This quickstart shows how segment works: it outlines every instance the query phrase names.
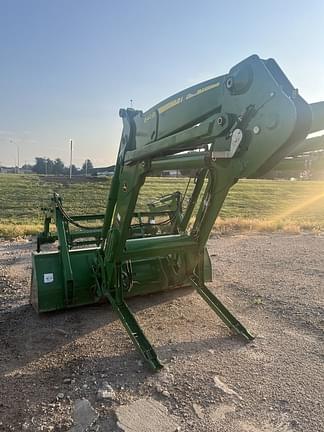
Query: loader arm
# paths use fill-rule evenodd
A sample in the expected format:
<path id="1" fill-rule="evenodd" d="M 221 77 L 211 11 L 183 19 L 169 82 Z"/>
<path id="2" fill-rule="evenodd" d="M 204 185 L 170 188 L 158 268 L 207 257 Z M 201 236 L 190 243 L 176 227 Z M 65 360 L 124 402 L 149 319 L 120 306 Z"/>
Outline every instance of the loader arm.
<path id="1" fill-rule="evenodd" d="M 63 259 L 60 254 L 33 254 L 33 281 L 34 305 L 40 310 L 55 309 L 81 304 L 91 296 L 93 302 L 106 297 L 119 316 L 133 342 L 152 369 L 159 369 L 161 365 L 154 350 L 125 302 L 126 297 L 174 288 L 192 286 L 219 316 L 228 327 L 249 341 L 253 337 L 204 284 L 210 277 L 210 263 L 206 247 L 207 240 L 229 190 L 240 178 L 261 176 L 294 150 L 306 137 L 312 126 L 312 113 L 310 107 L 291 84 L 274 60 L 262 60 L 255 54 L 233 67 L 228 73 L 181 91 L 144 112 L 131 109 L 120 109 L 123 128 L 114 176 L 111 185 L 102 229 L 97 248 L 70 251 L 62 246 L 69 266 L 68 304 L 63 290 L 66 285 L 60 263 Z M 154 219 L 155 229 L 137 230 L 135 236 L 130 235 L 134 230 L 134 216 L 139 217 L 137 207 L 140 190 L 146 178 L 169 169 L 191 170 L 195 172 L 194 186 L 189 197 L 178 196 L 178 205 L 169 210 L 169 218 L 162 220 Z M 45 303 L 51 283 L 56 299 Z M 49 283 L 42 277 L 50 272 L 50 268 L 55 269 Z M 165 229 L 166 223 L 173 227 L 170 231 Z"/>
<path id="2" fill-rule="evenodd" d="M 286 172 L 287 175 L 299 171 L 302 178 L 308 178 L 312 175 L 313 167 L 321 163 L 323 166 L 324 148 L 324 102 L 317 102 L 310 105 L 312 116 L 312 123 L 309 132 L 312 136 L 310 135 L 304 140 L 295 146 L 289 153 L 286 158 L 282 159 L 275 167 L 274 169 L 280 172 Z"/>
<path id="3" fill-rule="evenodd" d="M 299 144 L 294 147 L 291 152 L 287 155 L 291 157 L 315 151 L 324 150 L 324 102 L 311 103 L 310 105 L 312 116 L 312 121 L 309 133 L 314 133 L 322 131 L 322 135 L 309 138 L 306 139 Z"/>
<path id="4" fill-rule="evenodd" d="M 309 138 L 306 139 L 296 146 L 295 149 L 290 152 L 288 156 L 291 157 L 302 155 L 304 153 L 308 153 L 316 151 L 323 151 L 324 149 L 324 133 L 323 135 Z"/>

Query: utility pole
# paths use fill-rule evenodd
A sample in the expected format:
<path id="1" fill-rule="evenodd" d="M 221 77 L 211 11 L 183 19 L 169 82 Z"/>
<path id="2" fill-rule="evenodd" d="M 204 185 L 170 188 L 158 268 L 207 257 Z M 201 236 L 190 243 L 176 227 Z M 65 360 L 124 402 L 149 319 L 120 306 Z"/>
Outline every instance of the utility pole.
<path id="1" fill-rule="evenodd" d="M 20 152 L 19 145 L 12 140 L 10 140 L 10 143 L 15 144 L 17 148 L 17 165 L 16 169 L 17 167 L 16 171 L 17 175 L 19 173 L 20 159 Z"/>
<path id="2" fill-rule="evenodd" d="M 71 181 L 72 177 L 72 162 L 73 146 L 73 142 L 71 138 L 70 141 L 70 174 L 69 176 Z"/>
<path id="3" fill-rule="evenodd" d="M 48 158 L 45 158 L 45 176 L 47 176 L 48 172 Z"/>
<path id="4" fill-rule="evenodd" d="M 86 178 L 88 174 L 88 160 L 87 158 L 85 162 L 86 166 L 85 168 L 86 172 Z"/>
<path id="5" fill-rule="evenodd" d="M 17 146 L 17 174 L 19 174 L 20 164 L 20 150 L 18 144 Z"/>

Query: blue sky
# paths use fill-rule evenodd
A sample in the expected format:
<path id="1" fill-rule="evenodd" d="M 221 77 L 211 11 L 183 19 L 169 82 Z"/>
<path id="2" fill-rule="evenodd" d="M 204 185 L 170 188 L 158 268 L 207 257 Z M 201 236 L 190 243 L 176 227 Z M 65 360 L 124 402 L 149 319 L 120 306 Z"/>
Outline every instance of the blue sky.
<path id="1" fill-rule="evenodd" d="M 35 156 L 60 157 L 68 163 L 68 140 L 73 137 L 75 145 L 75 164 L 80 165 L 86 157 L 98 165 L 114 163 L 121 131 L 121 121 L 118 116 L 119 108 L 128 106 L 131 98 L 134 108 L 144 110 L 173 93 L 195 83 L 227 72 L 229 68 L 254 52 L 264 58 L 274 57 L 304 98 L 310 102 L 324 100 L 324 2 L 320 0 L 305 2 L 289 1 L 216 1 L 166 0 L 162 1 L 54 0 L 0 0 L 0 164 L 15 164 L 16 144 L 20 147 L 21 162 L 32 162 Z"/>

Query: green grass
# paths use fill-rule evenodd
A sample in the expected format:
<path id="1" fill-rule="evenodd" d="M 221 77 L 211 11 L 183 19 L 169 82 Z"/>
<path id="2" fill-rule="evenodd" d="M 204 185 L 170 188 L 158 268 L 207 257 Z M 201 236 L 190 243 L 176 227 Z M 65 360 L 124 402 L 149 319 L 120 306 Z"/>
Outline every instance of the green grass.
<path id="1" fill-rule="evenodd" d="M 217 226 L 222 231 L 227 231 L 232 229 L 270 231 L 280 229 L 291 231 L 305 230 L 324 230 L 324 182 L 300 182 L 261 180 L 243 180 L 233 187 L 224 204 Z M 94 182 L 84 182 L 68 184 L 61 182 L 47 182 L 44 178 L 33 175 L 22 175 L 0 174 L 0 236 L 10 237 L 34 234 L 41 229 L 43 217 L 40 208 L 46 204 L 53 191 L 57 191 L 64 199 L 64 204 L 68 212 L 76 214 L 104 212 L 106 199 L 110 184 L 110 179 L 104 179 Z M 143 208 L 146 202 L 176 190 L 184 191 L 188 179 L 162 178 L 149 178 L 143 188 L 139 198 L 139 207 Z"/>

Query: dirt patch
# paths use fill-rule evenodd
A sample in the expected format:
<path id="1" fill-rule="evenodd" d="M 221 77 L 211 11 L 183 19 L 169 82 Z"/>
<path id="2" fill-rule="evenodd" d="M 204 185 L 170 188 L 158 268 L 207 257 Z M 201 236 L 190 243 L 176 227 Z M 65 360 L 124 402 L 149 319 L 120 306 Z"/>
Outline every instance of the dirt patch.
<path id="1" fill-rule="evenodd" d="M 323 294 L 324 288 L 324 237 L 314 235 L 250 234 L 210 239 L 209 244 L 215 281 L 209 286 L 257 337 L 250 345 L 232 335 L 194 291 L 184 290 L 132 299 L 129 303 L 166 366 L 161 373 L 155 374 L 146 369 L 109 305 L 94 306 L 38 316 L 28 304 L 31 242 L 0 242 L 0 431 L 66 431 L 72 428 L 76 401 L 87 399 L 99 417 L 90 431 L 118 431 L 115 412 L 121 405 L 130 404 L 140 399 L 154 399 L 165 407 L 167 413 L 176 418 L 181 431 L 256 432 L 322 432 L 324 428 L 323 394 L 324 382 L 323 372 L 324 360 L 323 344 L 324 316 Z M 114 398 L 98 399 L 98 390 L 108 383 L 113 390 Z M 234 392 L 225 393 L 219 386 L 219 382 Z"/>

